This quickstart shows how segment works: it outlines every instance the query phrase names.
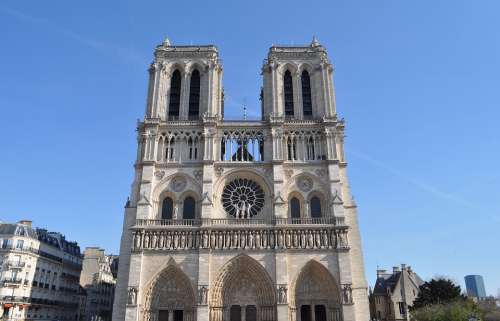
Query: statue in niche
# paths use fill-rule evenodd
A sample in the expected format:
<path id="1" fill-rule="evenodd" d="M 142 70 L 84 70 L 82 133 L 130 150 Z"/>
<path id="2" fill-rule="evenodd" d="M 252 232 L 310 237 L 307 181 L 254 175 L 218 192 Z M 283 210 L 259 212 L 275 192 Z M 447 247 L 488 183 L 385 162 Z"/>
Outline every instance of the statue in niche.
<path id="1" fill-rule="evenodd" d="M 343 303 L 346 304 L 351 304 L 352 302 L 352 289 L 350 284 L 345 284 L 343 288 Z"/>
<path id="2" fill-rule="evenodd" d="M 249 248 L 254 248 L 254 232 L 252 231 L 250 232 L 249 233 L 249 245 L 248 243 Z"/>
<path id="3" fill-rule="evenodd" d="M 181 232 L 180 243 L 180 248 L 183 248 L 181 249 L 185 248 L 186 242 L 186 237 L 185 232 Z"/>
<path id="4" fill-rule="evenodd" d="M 204 231 L 203 234 L 202 247 L 204 248 L 208 248 L 208 242 L 209 240 L 207 232 Z"/>
<path id="5" fill-rule="evenodd" d="M 136 305 L 137 295 L 137 289 L 134 287 L 129 287 L 128 291 L 127 302 L 128 305 Z"/>
<path id="6" fill-rule="evenodd" d="M 170 232 L 169 232 L 166 238 L 166 248 L 170 249 L 172 245 L 171 242 L 172 244 L 172 236 Z"/>
<path id="7" fill-rule="evenodd" d="M 278 303 L 282 304 L 286 304 L 287 300 L 287 290 L 286 286 L 279 286 L 278 293 Z"/>
<path id="8" fill-rule="evenodd" d="M 135 247 L 136 249 L 140 248 L 140 246 L 141 238 L 139 233 L 136 233 L 135 236 Z"/>
<path id="9" fill-rule="evenodd" d="M 156 248 L 157 244 L 157 237 L 156 233 L 153 233 L 152 240 L 152 246 L 150 247 L 155 248 Z"/>
<path id="10" fill-rule="evenodd" d="M 207 305 L 207 300 L 208 288 L 205 286 L 201 286 L 199 290 L 199 304 L 205 305 L 206 303 Z"/>

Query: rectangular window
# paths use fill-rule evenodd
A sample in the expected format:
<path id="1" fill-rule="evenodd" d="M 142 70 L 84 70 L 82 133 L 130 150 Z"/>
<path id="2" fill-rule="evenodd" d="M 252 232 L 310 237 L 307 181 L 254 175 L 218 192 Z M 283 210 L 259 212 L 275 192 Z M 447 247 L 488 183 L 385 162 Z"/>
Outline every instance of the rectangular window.
<path id="1" fill-rule="evenodd" d="M 24 240 L 17 240 L 16 248 L 18 249 L 22 249 L 24 245 Z"/>

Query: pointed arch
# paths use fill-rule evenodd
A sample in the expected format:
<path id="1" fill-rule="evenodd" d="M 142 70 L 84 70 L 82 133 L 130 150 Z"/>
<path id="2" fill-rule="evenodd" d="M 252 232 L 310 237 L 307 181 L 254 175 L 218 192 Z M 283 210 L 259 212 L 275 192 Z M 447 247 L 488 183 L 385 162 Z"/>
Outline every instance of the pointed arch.
<path id="1" fill-rule="evenodd" d="M 168 118 L 173 120 L 178 119 L 180 111 L 181 89 L 181 75 L 180 70 L 176 69 L 171 76 L 170 91 L 169 103 Z"/>
<path id="2" fill-rule="evenodd" d="M 295 320 L 300 321 L 305 321 L 303 315 L 309 313 L 315 313 L 320 316 L 324 311 L 324 318 L 320 318 L 329 321 L 340 320 L 340 292 L 338 284 L 335 279 L 325 266 L 315 260 L 310 260 L 301 270 L 296 277 L 292 285 L 290 293 L 290 308 L 297 314 Z"/>
<path id="3" fill-rule="evenodd" d="M 286 70 L 283 77 L 283 81 L 284 103 L 284 110 L 285 116 L 294 116 L 294 106 L 293 81 L 292 74 L 290 70 Z"/>
<path id="4" fill-rule="evenodd" d="M 310 199 L 310 214 L 312 218 L 321 218 L 323 215 L 321 201 L 319 197 L 315 195 Z"/>
<path id="5" fill-rule="evenodd" d="M 312 117 L 312 104 L 311 85 L 309 72 L 307 70 L 303 70 L 301 74 L 302 97 L 303 113 L 304 118 L 308 118 Z"/>
<path id="6" fill-rule="evenodd" d="M 162 202 L 161 217 L 162 220 L 169 220 L 173 219 L 173 199 L 170 197 L 168 196 L 164 198 Z"/>
<path id="7" fill-rule="evenodd" d="M 299 199 L 295 196 L 294 196 L 290 199 L 289 203 L 290 213 L 290 217 L 293 219 L 300 219 L 302 216 L 302 207 Z"/>
<path id="8" fill-rule="evenodd" d="M 195 219 L 196 214 L 196 203 L 195 199 L 191 196 L 188 196 L 184 199 L 183 204 L 183 219 Z"/>
<path id="9" fill-rule="evenodd" d="M 188 118 L 194 120 L 199 118 L 200 96 L 200 85 L 201 87 L 200 78 L 200 72 L 195 68 L 191 74 L 190 83 L 189 105 L 188 114 Z"/>
<path id="10" fill-rule="evenodd" d="M 160 311 L 164 311 L 183 310 L 183 321 L 195 321 L 194 315 L 196 308 L 196 301 L 195 292 L 189 278 L 177 265 L 171 258 L 166 267 L 154 277 L 147 288 L 144 301 L 143 321 L 147 321 L 152 319 L 156 319 Z"/>
<path id="11" fill-rule="evenodd" d="M 272 321 L 276 320 L 276 299 L 275 292 L 272 280 L 263 266 L 254 259 L 245 254 L 241 254 L 232 259 L 223 266 L 211 289 L 210 300 L 210 321 L 222 321 L 229 317 L 230 306 L 241 303 L 237 300 L 242 300 L 245 305 L 251 304 L 256 306 L 257 312 L 260 316 L 259 320 L 264 321 Z M 241 291 L 245 291 L 245 295 L 241 295 Z M 224 313 L 226 313 L 227 317 L 223 317 Z"/>

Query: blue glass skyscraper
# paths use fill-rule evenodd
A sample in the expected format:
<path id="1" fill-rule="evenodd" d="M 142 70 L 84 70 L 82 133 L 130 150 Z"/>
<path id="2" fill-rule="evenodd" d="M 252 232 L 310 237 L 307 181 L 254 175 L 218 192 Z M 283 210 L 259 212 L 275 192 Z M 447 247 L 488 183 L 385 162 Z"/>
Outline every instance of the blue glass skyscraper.
<path id="1" fill-rule="evenodd" d="M 486 298 L 486 294 L 484 284 L 483 277 L 480 275 L 468 275 L 464 277 L 467 291 L 467 295 L 471 297 L 475 297 L 479 299 L 483 299 Z"/>

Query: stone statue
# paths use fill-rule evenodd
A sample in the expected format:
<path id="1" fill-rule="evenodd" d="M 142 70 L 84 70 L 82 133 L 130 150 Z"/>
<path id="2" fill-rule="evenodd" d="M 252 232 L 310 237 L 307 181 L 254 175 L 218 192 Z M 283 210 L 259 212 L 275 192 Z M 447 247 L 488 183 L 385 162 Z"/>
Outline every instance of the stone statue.
<path id="1" fill-rule="evenodd" d="M 343 303 L 346 304 L 351 304 L 352 302 L 352 289 L 350 284 L 345 284 L 343 288 Z"/>
<path id="2" fill-rule="evenodd" d="M 280 286 L 278 292 L 278 303 L 285 304 L 287 303 L 287 290 L 286 286 Z"/>
<path id="3" fill-rule="evenodd" d="M 207 304 L 207 296 L 208 290 L 206 286 L 201 286 L 199 290 L 199 304 L 203 305 Z"/>
<path id="4" fill-rule="evenodd" d="M 131 305 L 135 305 L 136 304 L 137 294 L 137 289 L 134 287 L 129 287 L 128 293 L 128 297 L 127 304 Z"/>

